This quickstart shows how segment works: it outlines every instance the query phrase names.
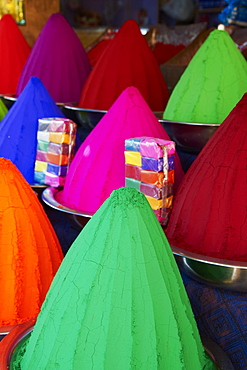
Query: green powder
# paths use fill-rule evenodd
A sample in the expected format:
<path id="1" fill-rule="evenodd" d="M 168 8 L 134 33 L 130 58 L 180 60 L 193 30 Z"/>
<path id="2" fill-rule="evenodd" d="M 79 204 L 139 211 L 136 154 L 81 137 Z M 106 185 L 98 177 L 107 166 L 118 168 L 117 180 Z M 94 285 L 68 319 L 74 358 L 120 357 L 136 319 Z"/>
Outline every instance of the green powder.
<path id="1" fill-rule="evenodd" d="M 247 62 L 241 53 L 237 48 L 233 40 L 226 31 L 213 30 L 194 56 L 175 87 L 171 95 L 163 115 L 164 119 L 182 122 L 211 123 L 213 124 L 222 122 L 242 97 L 247 90 Z"/>
<path id="2" fill-rule="evenodd" d="M 164 233 L 144 195 L 133 188 L 126 187 L 115 190 L 94 215 L 81 232 L 67 253 L 50 288 L 21 363 L 21 370 L 62 369 L 71 370 L 87 369 L 91 370 L 164 369 L 187 369 L 191 370 L 214 369 L 213 363 L 205 354 L 187 295 L 176 263 Z"/>

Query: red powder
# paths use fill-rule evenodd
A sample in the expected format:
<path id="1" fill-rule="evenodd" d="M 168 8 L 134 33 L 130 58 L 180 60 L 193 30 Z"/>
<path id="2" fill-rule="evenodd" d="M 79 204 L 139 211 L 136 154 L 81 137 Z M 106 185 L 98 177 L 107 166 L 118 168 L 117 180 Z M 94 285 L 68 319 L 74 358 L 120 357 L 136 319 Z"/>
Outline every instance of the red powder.
<path id="1" fill-rule="evenodd" d="M 35 193 L 16 167 L 9 159 L 0 158 L 0 269 L 0 295 L 1 299 L 0 312 L 0 326 L 16 325 L 27 321 L 31 318 L 37 317 L 52 280 L 63 258 L 62 250 L 56 235 Z"/>
<path id="2" fill-rule="evenodd" d="M 97 62 L 110 43 L 111 41 L 111 39 L 106 39 L 102 40 L 87 53 L 87 54 L 91 67 L 94 67 Z"/>
<path id="3" fill-rule="evenodd" d="M 157 42 L 153 50 L 153 53 L 159 65 L 166 63 L 169 60 L 185 48 L 185 46 L 181 44 L 177 45 L 167 44 L 165 44 L 161 42 Z"/>
<path id="4" fill-rule="evenodd" d="M 246 215 L 247 203 L 247 193 L 246 189 L 247 177 L 247 94 L 245 94 L 207 143 L 185 175 L 174 200 L 173 208 L 166 233 L 171 245 L 199 254 L 224 259 L 247 262 L 247 219 Z"/>
<path id="5" fill-rule="evenodd" d="M 106 50 L 101 56 L 88 78 L 82 90 L 80 100 L 78 106 L 85 109 L 108 110 L 116 100 L 123 90 L 130 86 L 136 86 L 148 104 L 152 111 L 163 111 L 167 103 L 169 95 L 165 81 L 158 64 L 144 37 L 141 33 L 138 24 L 133 20 L 129 20 L 124 23 L 110 43 Z"/>
<path id="6" fill-rule="evenodd" d="M 18 81 L 22 70 L 31 50 L 24 37 L 13 18 L 10 14 L 5 14 L 0 21 L 0 94 L 15 94 Z"/>

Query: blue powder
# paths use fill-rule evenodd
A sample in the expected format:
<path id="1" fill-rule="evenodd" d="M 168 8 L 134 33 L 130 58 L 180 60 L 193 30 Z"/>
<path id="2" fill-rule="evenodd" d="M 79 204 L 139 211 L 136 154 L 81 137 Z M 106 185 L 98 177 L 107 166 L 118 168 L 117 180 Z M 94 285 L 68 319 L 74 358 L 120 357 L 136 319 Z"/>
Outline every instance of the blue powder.
<path id="1" fill-rule="evenodd" d="M 34 184 L 34 167 L 36 158 L 37 142 L 38 119 L 52 117 L 65 117 L 48 92 L 39 78 L 35 77 L 31 77 L 25 88 L 0 124 L 0 157 L 8 158 L 15 164 L 29 184 Z"/>

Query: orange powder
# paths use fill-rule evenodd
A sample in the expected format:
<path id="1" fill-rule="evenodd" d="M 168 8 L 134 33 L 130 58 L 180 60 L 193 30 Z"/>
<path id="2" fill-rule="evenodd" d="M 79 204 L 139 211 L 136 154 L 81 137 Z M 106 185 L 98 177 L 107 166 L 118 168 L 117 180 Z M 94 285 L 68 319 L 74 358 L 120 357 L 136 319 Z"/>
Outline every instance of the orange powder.
<path id="1" fill-rule="evenodd" d="M 54 230 L 39 201 L 35 193 L 14 164 L 9 160 L 4 158 L 0 158 L 0 295 L 1 299 L 0 312 L 0 326 L 14 325 L 19 324 L 37 316 L 52 280 L 63 258 L 62 250 Z"/>

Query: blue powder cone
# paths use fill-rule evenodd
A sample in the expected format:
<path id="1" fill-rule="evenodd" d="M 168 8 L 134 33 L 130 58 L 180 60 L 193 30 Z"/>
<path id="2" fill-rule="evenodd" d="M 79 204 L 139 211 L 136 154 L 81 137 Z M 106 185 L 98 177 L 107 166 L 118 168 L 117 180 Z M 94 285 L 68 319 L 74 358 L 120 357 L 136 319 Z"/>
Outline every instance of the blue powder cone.
<path id="1" fill-rule="evenodd" d="M 24 90 L 1 122 L 0 127 L 0 156 L 11 160 L 30 184 L 34 184 L 34 167 L 36 158 L 37 142 L 38 119 L 49 117 L 65 117 L 53 100 L 39 78 L 35 77 L 31 77 Z"/>

